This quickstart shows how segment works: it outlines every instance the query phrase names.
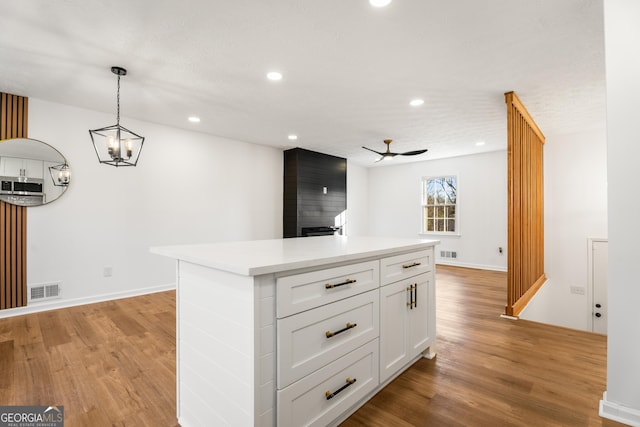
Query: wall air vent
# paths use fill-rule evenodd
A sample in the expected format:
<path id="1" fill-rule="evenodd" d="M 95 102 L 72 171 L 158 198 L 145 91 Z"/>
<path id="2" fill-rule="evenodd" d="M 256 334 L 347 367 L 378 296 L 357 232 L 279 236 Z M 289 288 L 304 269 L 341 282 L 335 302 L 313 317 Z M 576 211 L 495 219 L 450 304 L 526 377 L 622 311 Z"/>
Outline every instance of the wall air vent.
<path id="1" fill-rule="evenodd" d="M 453 259 L 457 258 L 457 252 L 455 251 L 440 251 L 440 258 L 453 258 Z"/>
<path id="2" fill-rule="evenodd" d="M 48 283 L 34 284 L 28 286 L 29 290 L 28 295 L 28 302 L 37 302 L 44 301 L 52 299 L 60 298 L 61 294 L 61 282 L 52 282 Z"/>

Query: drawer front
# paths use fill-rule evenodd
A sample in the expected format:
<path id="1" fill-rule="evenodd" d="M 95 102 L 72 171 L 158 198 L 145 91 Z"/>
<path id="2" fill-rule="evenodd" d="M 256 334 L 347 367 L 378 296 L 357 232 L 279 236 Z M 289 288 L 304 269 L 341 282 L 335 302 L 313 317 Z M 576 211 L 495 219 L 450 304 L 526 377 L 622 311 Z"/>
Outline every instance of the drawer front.
<path id="1" fill-rule="evenodd" d="M 367 262 L 337 267 L 289 276 L 277 278 L 277 317 L 281 318 L 368 291 L 379 287 L 379 261 L 374 261 Z"/>
<path id="2" fill-rule="evenodd" d="M 370 342 L 284 389 L 277 392 L 277 426 L 325 426 L 377 387 L 379 383 L 378 374 L 378 339 Z M 331 393 L 333 397 L 327 398 Z"/>
<path id="3" fill-rule="evenodd" d="M 277 382 L 279 390 L 283 388 L 379 336 L 379 293 L 377 289 L 353 297 L 282 319 L 277 320 Z"/>
<path id="4" fill-rule="evenodd" d="M 418 251 L 381 259 L 381 284 L 386 285 L 406 278 L 415 276 L 424 273 L 432 271 L 434 262 L 433 249 Z"/>

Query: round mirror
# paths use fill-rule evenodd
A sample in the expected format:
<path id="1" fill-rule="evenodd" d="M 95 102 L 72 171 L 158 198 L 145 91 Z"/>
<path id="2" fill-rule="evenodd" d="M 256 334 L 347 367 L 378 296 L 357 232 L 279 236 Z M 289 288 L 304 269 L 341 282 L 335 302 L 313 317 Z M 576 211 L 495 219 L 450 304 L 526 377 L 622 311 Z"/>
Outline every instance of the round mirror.
<path id="1" fill-rule="evenodd" d="M 23 206 L 37 206 L 54 201 L 64 193 L 70 184 L 71 172 L 68 163 L 62 154 L 51 146 L 41 141 L 25 138 L 0 140 L 0 200 L 13 204 Z"/>

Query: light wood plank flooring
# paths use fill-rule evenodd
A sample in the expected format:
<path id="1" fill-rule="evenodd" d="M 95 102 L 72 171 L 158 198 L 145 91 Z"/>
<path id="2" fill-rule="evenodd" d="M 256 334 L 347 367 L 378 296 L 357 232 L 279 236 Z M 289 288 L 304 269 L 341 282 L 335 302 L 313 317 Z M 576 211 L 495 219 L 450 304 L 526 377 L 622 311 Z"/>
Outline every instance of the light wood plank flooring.
<path id="1" fill-rule="evenodd" d="M 605 388 L 606 337 L 598 335 L 528 322 L 501 319 L 506 291 L 506 275 L 502 273 L 438 266 L 437 274 L 438 357 L 433 360 L 421 359 L 346 421 L 342 427 L 364 426 L 620 426 L 597 416 L 597 405 Z M 4 319 L 0 319 L 0 405 L 65 405 L 66 427 L 85 426 L 177 426 L 175 415 L 175 292 L 165 292 L 156 294 Z"/>
<path id="2" fill-rule="evenodd" d="M 365 426 L 369 427 L 452 426 L 618 426 L 623 425 L 598 417 L 598 403 L 606 386 L 606 336 L 562 328 L 521 320 L 500 319 L 506 300 L 506 273 L 438 266 L 436 278 L 437 306 L 437 357 L 433 360 L 421 359 L 390 384 L 347 420 L 341 427 Z"/>
<path id="3" fill-rule="evenodd" d="M 166 292 L 9 318 L 0 320 L 0 405 L 63 405 L 65 410 L 65 427 L 136 426 L 170 427 L 178 425 L 175 416 L 175 291 Z"/>

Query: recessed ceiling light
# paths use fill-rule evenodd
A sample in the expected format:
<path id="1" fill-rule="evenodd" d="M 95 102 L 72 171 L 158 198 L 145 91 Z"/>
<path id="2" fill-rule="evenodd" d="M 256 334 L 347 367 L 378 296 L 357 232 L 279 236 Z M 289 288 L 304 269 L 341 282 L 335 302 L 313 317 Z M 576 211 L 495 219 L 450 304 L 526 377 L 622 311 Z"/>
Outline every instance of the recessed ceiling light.
<path id="1" fill-rule="evenodd" d="M 283 76 L 280 72 L 272 71 L 267 74 L 267 78 L 270 80 L 274 81 L 278 81 L 282 79 L 283 77 Z"/>
<path id="2" fill-rule="evenodd" d="M 291 140 L 297 140 L 298 138 L 298 136 L 294 134 L 290 134 L 289 136 L 288 134 L 288 139 Z"/>
<path id="3" fill-rule="evenodd" d="M 474 144 L 477 146 L 484 146 L 485 144 L 485 142 L 483 141 L 479 141 Z"/>
<path id="4" fill-rule="evenodd" d="M 420 106 L 424 104 L 424 100 L 422 99 L 414 99 L 410 101 L 410 105 L 413 106 Z"/>
<path id="5" fill-rule="evenodd" d="M 390 4 L 391 2 L 391 0 L 369 0 L 369 2 L 372 6 L 377 7 L 384 7 Z"/>
<path id="6" fill-rule="evenodd" d="M 194 116 L 190 116 L 189 118 L 188 116 L 188 121 L 194 123 L 199 123 L 201 121 L 199 117 Z"/>

